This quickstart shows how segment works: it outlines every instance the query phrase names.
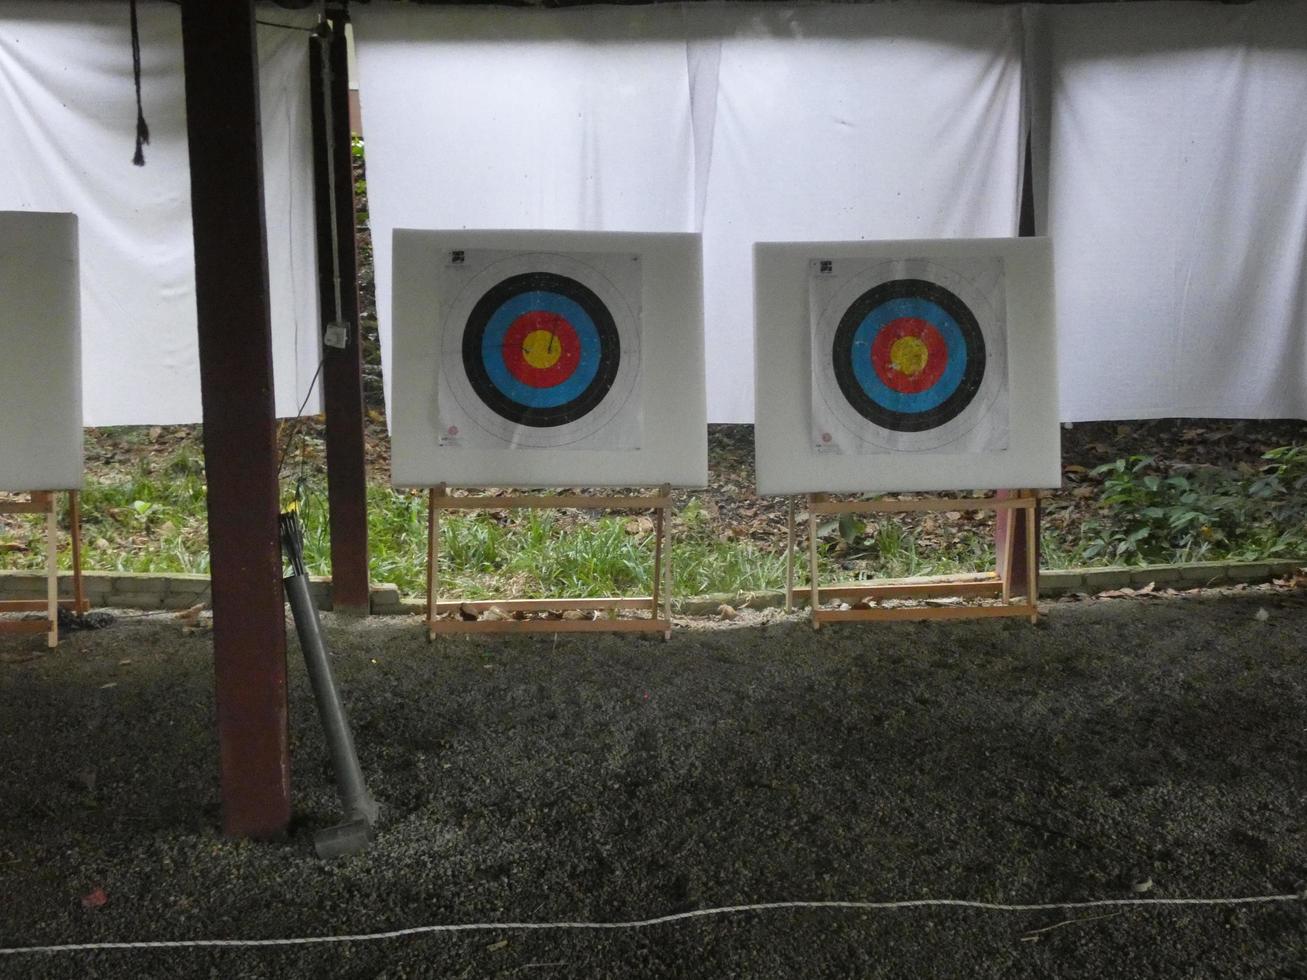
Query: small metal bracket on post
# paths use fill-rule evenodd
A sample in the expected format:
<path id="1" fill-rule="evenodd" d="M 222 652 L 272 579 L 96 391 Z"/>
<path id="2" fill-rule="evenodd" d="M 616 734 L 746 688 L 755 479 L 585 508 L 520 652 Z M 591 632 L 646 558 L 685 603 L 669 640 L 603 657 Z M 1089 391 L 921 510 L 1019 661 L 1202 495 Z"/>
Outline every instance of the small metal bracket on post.
<path id="1" fill-rule="evenodd" d="M 323 333 L 323 343 L 325 347 L 336 349 L 345 349 L 349 342 L 349 324 L 338 320 L 329 323 Z"/>

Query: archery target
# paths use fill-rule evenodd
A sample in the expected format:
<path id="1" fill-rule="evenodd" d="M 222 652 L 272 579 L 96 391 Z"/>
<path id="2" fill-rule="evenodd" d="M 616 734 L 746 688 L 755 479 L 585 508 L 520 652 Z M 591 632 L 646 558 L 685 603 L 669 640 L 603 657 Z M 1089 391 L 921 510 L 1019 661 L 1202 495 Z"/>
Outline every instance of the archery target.
<path id="1" fill-rule="evenodd" d="M 441 446 L 537 448 L 639 449 L 641 416 L 639 398 L 641 266 L 638 255 L 595 253 L 580 255 L 451 250 L 442 273 L 454 298 L 443 316 L 442 370 L 437 398 Z"/>
<path id="2" fill-rule="evenodd" d="M 878 262 L 820 259 L 809 262 L 810 312 L 812 324 L 812 442 L 818 453 L 963 452 L 1003 450 L 1007 444 L 1007 372 L 1004 285 L 1002 258 L 944 261 L 905 259 Z"/>

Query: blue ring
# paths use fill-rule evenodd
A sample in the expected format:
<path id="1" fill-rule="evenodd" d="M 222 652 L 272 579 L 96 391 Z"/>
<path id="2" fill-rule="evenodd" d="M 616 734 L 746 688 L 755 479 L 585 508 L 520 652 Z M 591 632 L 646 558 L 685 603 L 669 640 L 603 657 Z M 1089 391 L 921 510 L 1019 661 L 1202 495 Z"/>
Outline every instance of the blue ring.
<path id="1" fill-rule="evenodd" d="M 852 369 L 856 379 L 869 398 L 891 412 L 914 413 L 930 411 L 942 404 L 957 390 L 965 375 L 967 360 L 967 346 L 963 332 L 952 316 L 936 303 L 916 297 L 901 297 L 882 303 L 867 314 L 855 330 L 851 347 Z M 927 321 L 940 332 L 947 352 L 946 367 L 940 378 L 929 388 L 915 393 L 895 391 L 884 384 L 877 373 L 871 357 L 872 346 L 877 335 L 891 321 L 903 317 L 911 317 Z"/>
<path id="2" fill-rule="evenodd" d="M 499 306 L 490 318 L 482 338 L 481 357 L 488 377 L 505 397 L 527 408 L 553 408 L 570 402 L 586 390 L 598 373 L 600 348 L 599 334 L 594 322 L 581 306 L 572 300 L 557 293 L 536 290 L 516 295 Z M 502 346 L 506 333 L 517 318 L 532 311 L 543 311 L 553 313 L 566 319 L 577 333 L 580 349 L 577 367 L 570 377 L 556 385 L 540 388 L 525 383 L 513 375 L 504 362 Z"/>

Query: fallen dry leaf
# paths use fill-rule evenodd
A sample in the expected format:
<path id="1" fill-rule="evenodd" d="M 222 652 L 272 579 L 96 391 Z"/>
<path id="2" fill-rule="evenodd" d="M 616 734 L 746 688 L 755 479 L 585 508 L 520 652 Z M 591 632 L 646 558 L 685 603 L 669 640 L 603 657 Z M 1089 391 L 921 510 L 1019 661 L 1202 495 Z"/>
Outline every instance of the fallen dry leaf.
<path id="1" fill-rule="evenodd" d="M 629 535 L 643 534 L 652 532 L 654 525 L 653 519 L 645 515 L 628 519 L 624 525 L 624 532 Z"/>
<path id="2" fill-rule="evenodd" d="M 108 901 L 108 897 L 103 888 L 98 887 L 87 894 L 81 897 L 81 903 L 84 909 L 96 909 L 104 906 Z"/>

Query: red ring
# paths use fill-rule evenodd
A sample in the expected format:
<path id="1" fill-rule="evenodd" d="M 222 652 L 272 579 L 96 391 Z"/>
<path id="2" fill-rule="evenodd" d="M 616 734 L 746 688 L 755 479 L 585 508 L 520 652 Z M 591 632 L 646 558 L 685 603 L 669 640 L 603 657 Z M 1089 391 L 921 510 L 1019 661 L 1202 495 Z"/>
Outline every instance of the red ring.
<path id="1" fill-rule="evenodd" d="M 532 310 L 517 317 L 506 332 L 501 349 L 504 364 L 516 379 L 534 388 L 552 387 L 565 381 L 575 372 L 580 360 L 580 341 L 575 330 L 566 318 L 550 311 Z M 535 368 L 523 357 L 523 345 L 527 336 L 538 330 L 550 331 L 561 344 L 561 354 L 555 363 L 546 368 Z"/>
<path id="2" fill-rule="evenodd" d="M 928 321 L 915 317 L 900 317 L 887 322 L 877 334 L 873 342 L 871 354 L 872 363 L 881 381 L 892 390 L 908 394 L 919 393 L 932 387 L 944 373 L 948 360 L 946 343 L 937 329 Z M 908 375 L 894 367 L 891 356 L 892 345 L 898 340 L 909 336 L 917 338 L 927 347 L 927 358 L 923 369 L 915 375 Z"/>

